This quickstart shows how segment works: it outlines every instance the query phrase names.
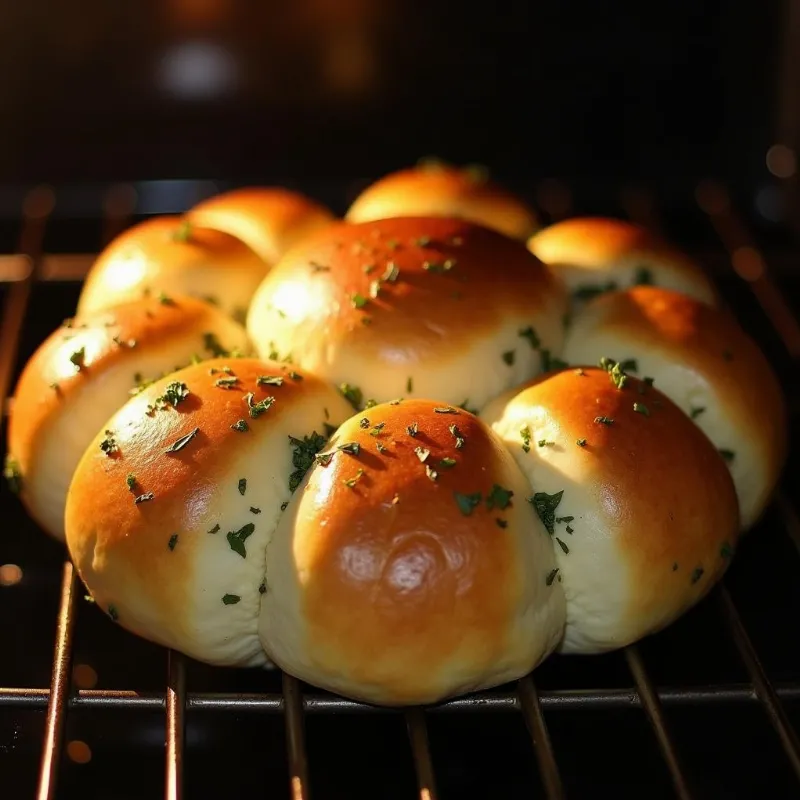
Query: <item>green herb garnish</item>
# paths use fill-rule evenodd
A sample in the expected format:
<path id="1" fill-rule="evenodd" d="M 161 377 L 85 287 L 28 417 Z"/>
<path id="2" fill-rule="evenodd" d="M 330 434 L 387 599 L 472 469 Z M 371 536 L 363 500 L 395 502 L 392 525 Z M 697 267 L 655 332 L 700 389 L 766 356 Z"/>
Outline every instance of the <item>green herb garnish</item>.
<path id="1" fill-rule="evenodd" d="M 234 423 L 230 428 L 238 432 L 245 432 L 249 431 L 249 426 L 245 419 L 241 419 Z"/>
<path id="2" fill-rule="evenodd" d="M 170 551 L 174 551 L 176 545 L 178 541 L 178 534 L 173 534 L 169 539 L 168 543 L 168 547 Z"/>
<path id="3" fill-rule="evenodd" d="M 216 524 L 213 528 L 206 532 L 210 534 L 214 534 L 218 533 L 221 528 L 220 524 Z"/>
<path id="4" fill-rule="evenodd" d="M 594 422 L 608 426 L 612 425 L 614 423 L 614 419 L 606 416 L 598 416 L 594 418 Z"/>
<path id="5" fill-rule="evenodd" d="M 567 554 L 569 553 L 569 548 L 565 542 L 557 537 L 555 538 L 556 542 L 557 542 L 564 553 Z"/>
<path id="6" fill-rule="evenodd" d="M 238 480 L 238 490 L 240 495 L 244 496 L 246 492 L 247 486 L 247 478 L 242 478 Z"/>
<path id="7" fill-rule="evenodd" d="M 215 357 L 226 357 L 230 355 L 229 351 L 224 348 L 220 343 L 216 335 L 212 332 L 205 332 L 203 336 L 204 349 L 211 353 Z"/>
<path id="8" fill-rule="evenodd" d="M 257 507 L 250 507 L 249 509 L 251 513 L 256 514 L 256 515 L 261 513 L 261 509 Z"/>
<path id="9" fill-rule="evenodd" d="M 634 281 L 634 285 L 653 285 L 653 280 L 651 271 L 645 267 L 639 267 L 636 271 Z"/>
<path id="10" fill-rule="evenodd" d="M 268 411 L 275 402 L 275 398 L 270 396 L 265 398 L 253 404 L 254 394 L 249 392 L 245 397 L 250 417 L 254 419 Z"/>
<path id="11" fill-rule="evenodd" d="M 464 516 L 470 516 L 472 512 L 481 502 L 482 497 L 480 492 L 469 494 L 462 494 L 454 491 L 454 496 L 459 509 Z"/>
<path id="12" fill-rule="evenodd" d="M 105 437 L 101 442 L 99 446 L 102 452 L 109 456 L 119 452 L 119 447 L 116 441 L 113 431 L 109 430 L 104 430 Z"/>
<path id="13" fill-rule="evenodd" d="M 536 350 L 541 346 L 541 342 L 533 327 L 529 326 L 518 331 L 519 336 L 528 340 L 532 349 Z"/>
<path id="14" fill-rule="evenodd" d="M 247 558 L 245 543 L 248 537 L 253 534 L 255 527 L 254 523 L 248 523 L 237 531 L 231 531 L 225 535 L 231 549 L 243 558 Z"/>
<path id="15" fill-rule="evenodd" d="M 528 500 L 533 506 L 546 529 L 550 535 L 554 535 L 555 529 L 555 512 L 562 499 L 564 491 L 562 490 L 553 494 L 548 494 L 544 492 L 537 492 Z"/>
<path id="16" fill-rule="evenodd" d="M 355 476 L 348 479 L 343 480 L 344 485 L 350 488 L 354 488 L 363 475 L 365 471 L 361 468 L 359 468 Z"/>
<path id="17" fill-rule="evenodd" d="M 697 418 L 706 411 L 706 407 L 692 407 L 690 410 L 690 416 L 692 420 Z"/>
<path id="18" fill-rule="evenodd" d="M 511 505 L 511 499 L 515 493 L 511 490 L 506 489 L 495 483 L 487 496 L 486 501 L 487 508 L 490 510 L 496 508 L 502 511 Z"/>
<path id="19" fill-rule="evenodd" d="M 522 440 L 522 448 L 525 453 L 529 453 L 532 438 L 532 434 L 529 425 L 525 425 L 520 428 L 520 436 Z"/>
<path id="20" fill-rule="evenodd" d="M 225 594 L 222 598 L 222 603 L 226 605 L 234 605 L 240 603 L 241 597 L 237 595 L 231 594 Z"/>
<path id="21" fill-rule="evenodd" d="M 170 447 L 165 450 L 165 453 L 173 453 L 178 452 L 185 448 L 199 432 L 199 427 L 196 427 L 186 435 L 176 440 Z"/>
<path id="22" fill-rule="evenodd" d="M 649 410 L 643 403 L 634 402 L 633 407 L 634 411 L 641 414 L 645 416 L 650 416 Z"/>
<path id="23" fill-rule="evenodd" d="M 354 456 L 358 455 L 360 451 L 360 444 L 356 442 L 351 442 L 336 446 L 337 450 Z"/>
<path id="24" fill-rule="evenodd" d="M 576 440 L 576 442 L 577 446 L 582 447 L 586 447 L 588 441 L 584 438 L 580 438 Z"/>
<path id="25" fill-rule="evenodd" d="M 442 468 L 449 469 L 456 465 L 457 461 L 451 457 L 444 457 L 439 462 L 439 466 Z"/>
<path id="26" fill-rule="evenodd" d="M 704 567 L 696 567 L 691 574 L 691 582 L 694 586 L 700 579 L 704 573 Z"/>
<path id="27" fill-rule="evenodd" d="M 434 413 L 443 414 L 458 414 L 459 412 L 458 410 L 450 406 L 445 407 L 434 407 Z"/>
<path id="28" fill-rule="evenodd" d="M 502 353 L 502 359 L 507 366 L 513 366 L 515 359 L 515 350 L 510 350 Z"/>
<path id="29" fill-rule="evenodd" d="M 84 368 L 85 364 L 85 347 L 81 347 L 81 348 L 72 353 L 69 358 L 70 362 L 76 367 L 76 371 L 80 372 Z"/>
<path id="30" fill-rule="evenodd" d="M 354 293 L 351 297 L 351 302 L 354 308 L 358 309 L 362 309 L 368 303 L 368 299 L 359 293 Z"/>
<path id="31" fill-rule="evenodd" d="M 420 462 L 424 463 L 430 455 L 430 450 L 419 446 L 414 449 L 415 453 L 420 461 Z"/>
<path id="32" fill-rule="evenodd" d="M 219 388 L 228 389 L 232 389 L 239 383 L 239 378 L 235 376 L 220 378 L 216 380 L 214 385 Z"/>
<path id="33" fill-rule="evenodd" d="M 265 385 L 282 386 L 284 380 L 282 376 L 269 376 L 263 375 L 257 377 L 256 382 L 257 386 Z"/>
<path id="34" fill-rule="evenodd" d="M 388 262 L 386 269 L 382 275 L 380 280 L 387 282 L 396 282 L 399 276 L 400 270 L 394 262 Z"/>
<path id="35" fill-rule="evenodd" d="M 549 572 L 546 578 L 546 585 L 551 586 L 559 572 L 560 569 L 556 568 Z"/>
<path id="36" fill-rule="evenodd" d="M 363 394 L 360 388 L 351 385 L 347 383 L 342 383 L 339 387 L 340 392 L 349 403 L 357 410 L 359 410 L 363 402 Z"/>
<path id="37" fill-rule="evenodd" d="M 302 481 L 309 468 L 313 465 L 318 455 L 326 443 L 326 438 L 314 431 L 308 436 L 304 436 L 302 440 L 289 436 L 289 442 L 293 448 L 292 461 L 294 469 L 289 478 L 289 489 L 293 493 Z"/>
<path id="38" fill-rule="evenodd" d="M 19 495 L 23 488 L 23 477 L 18 462 L 8 454 L 5 459 L 3 475 L 8 484 L 10 491 L 15 494 Z"/>
<path id="39" fill-rule="evenodd" d="M 727 449 L 719 449 L 718 451 L 721 457 L 728 463 L 732 462 L 735 457 L 735 452 L 731 450 Z"/>
<path id="40" fill-rule="evenodd" d="M 454 424 L 449 426 L 448 430 L 455 439 L 455 447 L 458 449 L 462 449 L 465 443 L 465 438 L 461 432 L 457 425 Z"/>
<path id="41" fill-rule="evenodd" d="M 418 433 L 418 422 L 414 422 L 405 428 L 409 436 L 416 437 Z"/>
<path id="42" fill-rule="evenodd" d="M 140 495 L 133 500 L 136 505 L 153 500 L 154 498 L 154 492 L 147 492 L 147 493 Z"/>

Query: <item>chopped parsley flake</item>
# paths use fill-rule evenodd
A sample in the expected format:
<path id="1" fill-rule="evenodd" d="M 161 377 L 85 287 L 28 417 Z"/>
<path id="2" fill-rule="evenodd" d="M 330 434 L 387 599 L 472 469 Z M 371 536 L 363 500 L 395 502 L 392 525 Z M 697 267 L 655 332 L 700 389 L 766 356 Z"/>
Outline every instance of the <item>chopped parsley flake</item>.
<path id="1" fill-rule="evenodd" d="M 235 376 L 231 376 L 217 379 L 214 384 L 216 387 L 224 389 L 231 389 L 235 387 L 239 382 L 239 378 Z"/>
<path id="2" fill-rule="evenodd" d="M 546 529 L 550 535 L 554 535 L 556 518 L 555 517 L 555 512 L 562 499 L 564 491 L 562 490 L 553 494 L 548 494 L 544 492 L 537 492 L 528 500 L 533 506 Z"/>
<path id="3" fill-rule="evenodd" d="M 221 528 L 220 524 L 216 524 L 213 528 L 207 531 L 210 534 L 214 534 L 218 533 Z"/>
<path id="4" fill-rule="evenodd" d="M 240 419 L 230 427 L 235 431 L 240 432 L 245 432 L 249 431 L 249 426 L 245 419 Z"/>
<path id="5" fill-rule="evenodd" d="M 133 491 L 137 483 L 137 480 L 134 474 L 128 473 L 126 477 L 126 482 L 127 488 L 131 491 Z"/>
<path id="6" fill-rule="evenodd" d="M 634 281 L 634 285 L 653 285 L 653 280 L 652 273 L 647 267 L 639 267 L 636 271 Z"/>
<path id="7" fill-rule="evenodd" d="M 359 424 L 360 428 L 365 429 L 369 428 L 370 422 L 368 418 L 364 416 L 359 422 Z"/>
<path id="8" fill-rule="evenodd" d="M 369 433 L 373 437 L 378 437 L 383 430 L 385 426 L 385 422 L 381 422 L 373 426 Z"/>
<path id="9" fill-rule="evenodd" d="M 368 303 L 368 299 L 359 293 L 354 293 L 351 297 L 351 302 L 354 308 L 361 309 L 365 307 Z"/>
<path id="10" fill-rule="evenodd" d="M 509 366 L 513 366 L 515 359 L 515 350 L 511 350 L 503 353 L 502 358 L 505 364 Z"/>
<path id="11" fill-rule="evenodd" d="M 704 574 L 704 567 L 696 567 L 691 574 L 691 582 L 693 585 L 697 583 Z"/>
<path id="12" fill-rule="evenodd" d="M 509 523 L 505 520 L 500 518 L 496 518 L 495 521 L 498 527 L 502 528 L 503 529 L 507 528 L 508 524 Z"/>
<path id="13" fill-rule="evenodd" d="M 326 443 L 326 438 L 314 431 L 308 436 L 304 436 L 302 440 L 290 436 L 289 441 L 293 448 L 292 461 L 294 469 L 289 478 L 289 489 L 293 493 L 302 481 L 309 468 L 313 465 L 318 455 Z"/>
<path id="14" fill-rule="evenodd" d="M 537 441 L 537 446 L 540 447 L 553 446 L 555 442 L 542 439 Z"/>
<path id="15" fill-rule="evenodd" d="M 154 492 L 147 492 L 147 493 L 140 495 L 133 500 L 136 505 L 153 500 L 154 498 Z"/>
<path id="16" fill-rule="evenodd" d="M 409 436 L 414 437 L 418 435 L 418 422 L 414 422 L 405 428 Z"/>
<path id="17" fill-rule="evenodd" d="M 650 416 L 649 409 L 643 403 L 634 402 L 633 407 L 634 411 L 641 414 L 645 416 Z"/>
<path id="18" fill-rule="evenodd" d="M 342 383 L 339 387 L 339 391 L 348 402 L 357 410 L 359 410 L 363 402 L 363 394 L 360 388 L 351 385 L 347 383 Z"/>
<path id="19" fill-rule="evenodd" d="M 234 605 L 240 603 L 241 597 L 237 595 L 233 594 L 225 594 L 222 598 L 222 603 L 226 605 Z"/>
<path id="20" fill-rule="evenodd" d="M 445 407 L 434 407 L 434 413 L 443 414 L 457 414 L 460 412 L 452 407 L 449 406 Z"/>
<path id="21" fill-rule="evenodd" d="M 167 453 L 173 453 L 181 451 L 184 448 L 196 437 L 199 432 L 199 427 L 195 427 L 192 431 L 176 440 L 173 444 L 164 451 Z"/>
<path id="22" fill-rule="evenodd" d="M 706 407 L 692 407 L 690 410 L 690 415 L 691 419 L 696 419 L 706 411 Z"/>
<path id="23" fill-rule="evenodd" d="M 232 531 L 227 533 L 226 538 L 231 549 L 243 558 L 247 556 L 245 545 L 247 538 L 252 535 L 255 529 L 254 523 L 248 523 L 237 531 Z"/>
<path id="24" fill-rule="evenodd" d="M 175 305 L 174 300 L 162 291 L 160 291 L 157 297 L 158 302 L 164 305 L 172 306 Z"/>
<path id="25" fill-rule="evenodd" d="M 282 386 L 284 380 L 282 376 L 269 376 L 263 375 L 257 377 L 256 381 L 256 385 L 260 386 L 263 385 Z"/>
<path id="26" fill-rule="evenodd" d="M 532 349 L 536 350 L 541 346 L 541 342 L 533 327 L 529 326 L 518 331 L 519 336 L 528 340 Z"/>
<path id="27" fill-rule="evenodd" d="M 18 462 L 8 454 L 5 460 L 3 475 L 8 484 L 10 491 L 17 495 L 21 493 L 23 486 L 23 477 Z"/>
<path id="28" fill-rule="evenodd" d="M 617 389 L 621 390 L 625 387 L 627 380 L 627 376 L 621 366 L 620 363 L 606 357 L 602 357 L 598 365 L 608 373 L 611 381 Z"/>
<path id="29" fill-rule="evenodd" d="M 343 480 L 344 485 L 350 488 L 354 488 L 363 475 L 365 471 L 361 468 L 359 468 L 355 476 L 348 479 Z"/>
<path id="30" fill-rule="evenodd" d="M 360 449 L 360 444 L 356 442 L 351 442 L 336 446 L 337 450 L 355 456 L 359 455 Z"/>
<path id="31" fill-rule="evenodd" d="M 455 447 L 458 449 L 462 449 L 465 443 L 465 439 L 459 428 L 455 424 L 451 424 L 448 429 L 451 434 L 455 440 Z"/>
<path id="32" fill-rule="evenodd" d="M 569 548 L 566 543 L 557 537 L 556 538 L 556 542 L 557 542 L 564 553 L 567 554 L 569 553 Z"/>
<path id="33" fill-rule="evenodd" d="M 451 457 L 445 457 L 440 460 L 439 463 L 440 468 L 444 468 L 447 469 L 451 468 L 456 465 L 457 461 Z"/>
<path id="34" fill-rule="evenodd" d="M 529 425 L 525 425 L 520 428 L 520 435 L 522 442 L 522 448 L 525 453 L 529 453 L 532 438 L 532 434 Z"/>
<path id="35" fill-rule="evenodd" d="M 85 347 L 81 347 L 81 348 L 72 353 L 69 358 L 70 362 L 76 367 L 76 371 L 80 372 L 84 368 L 85 364 Z"/>
<path id="36" fill-rule="evenodd" d="M 551 586 L 559 572 L 558 567 L 549 572 L 546 578 L 546 585 Z"/>
<path id="37" fill-rule="evenodd" d="M 179 382 L 172 382 L 165 387 L 164 393 L 155 399 L 153 405 L 148 405 L 147 412 L 149 415 L 158 410 L 164 410 L 169 406 L 176 407 L 189 396 L 190 392 L 185 383 Z"/>
<path id="38" fill-rule="evenodd" d="M 254 394 L 249 392 L 244 398 L 247 404 L 250 417 L 254 419 L 258 417 L 262 414 L 268 411 L 275 402 L 275 398 L 270 396 L 265 398 L 253 404 Z"/>
<path id="39" fill-rule="evenodd" d="M 435 482 L 438 478 L 438 474 L 428 463 L 425 466 L 426 475 L 430 480 Z"/>
<path id="40" fill-rule="evenodd" d="M 303 380 L 303 375 L 293 370 L 290 370 L 287 374 L 292 380 L 299 381 Z"/>
<path id="41" fill-rule="evenodd" d="M 380 441 L 376 442 L 376 448 L 379 453 L 384 453 L 387 449 Z"/>
<path id="42" fill-rule="evenodd" d="M 459 509 L 464 516 L 470 516 L 472 512 L 481 502 L 482 497 L 480 492 L 469 494 L 462 494 L 455 491 L 454 496 Z"/>
<path id="43" fill-rule="evenodd" d="M 420 461 L 420 462 L 424 463 L 430 455 L 430 450 L 419 446 L 414 449 L 415 453 Z"/>
<path id="44" fill-rule="evenodd" d="M 168 542 L 168 547 L 170 551 L 173 551 L 178 541 L 178 534 L 172 534 Z"/>
<path id="45" fill-rule="evenodd" d="M 638 361 L 635 359 L 627 359 L 620 362 L 620 369 L 626 372 L 638 372 Z"/>
<path id="46" fill-rule="evenodd" d="M 514 492 L 504 488 L 495 483 L 486 498 L 486 504 L 488 509 L 496 509 L 503 510 L 510 506 Z"/>
<path id="47" fill-rule="evenodd" d="M 577 446 L 582 447 L 586 447 L 588 441 L 584 438 L 580 438 L 576 440 L 576 442 Z"/>
<path id="48" fill-rule="evenodd" d="M 594 420 L 595 423 L 602 424 L 608 426 L 612 425 L 614 423 L 614 419 L 606 416 L 597 416 Z"/>
<path id="49" fill-rule="evenodd" d="M 119 619 L 119 613 L 114 605 L 108 605 L 108 616 L 116 623 Z"/>
<path id="50" fill-rule="evenodd" d="M 240 495 L 244 496 L 246 492 L 247 486 L 247 478 L 243 478 L 238 480 L 238 490 Z"/>
<path id="51" fill-rule="evenodd" d="M 261 594 L 265 594 L 267 590 L 266 582 L 264 581 L 263 580 L 259 587 L 259 593 Z"/>
<path id="52" fill-rule="evenodd" d="M 597 296 L 607 292 L 612 291 L 618 288 L 616 281 L 608 281 L 607 283 L 599 285 L 583 285 L 578 287 L 573 293 L 573 298 L 580 300 L 589 300 Z"/>
<path id="53" fill-rule="evenodd" d="M 259 514 L 261 513 L 261 509 L 257 507 L 250 507 L 250 512 L 254 514 Z"/>
<path id="54" fill-rule="evenodd" d="M 727 449 L 719 449 L 718 451 L 721 457 L 728 463 L 732 462 L 735 457 L 735 452 L 731 450 Z"/>
<path id="55" fill-rule="evenodd" d="M 115 438 L 114 432 L 110 430 L 105 430 L 105 437 L 101 442 L 99 446 L 102 452 L 104 452 L 108 457 L 119 452 L 119 447 Z"/>

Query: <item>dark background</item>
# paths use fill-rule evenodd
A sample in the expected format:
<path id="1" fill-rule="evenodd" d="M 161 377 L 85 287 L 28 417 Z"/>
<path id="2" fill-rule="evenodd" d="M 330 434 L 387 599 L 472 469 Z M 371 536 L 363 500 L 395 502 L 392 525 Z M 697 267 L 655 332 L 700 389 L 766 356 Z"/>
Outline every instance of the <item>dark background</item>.
<path id="1" fill-rule="evenodd" d="M 82 184 L 115 180 L 212 179 L 235 183 L 270 182 L 321 188 L 370 179 L 431 153 L 458 162 L 482 162 L 511 187 L 521 190 L 546 176 L 597 187 L 644 179 L 669 194 L 710 175 L 724 179 L 738 192 L 753 194 L 769 177 L 764 154 L 779 139 L 781 91 L 789 0 L 644 3 L 640 1 L 475 2 L 473 6 L 439 0 L 312 0 L 233 2 L 221 0 L 91 0 L 59 4 L 50 0 L 1 0 L 0 5 L 0 182 L 8 186 L 41 181 Z"/>

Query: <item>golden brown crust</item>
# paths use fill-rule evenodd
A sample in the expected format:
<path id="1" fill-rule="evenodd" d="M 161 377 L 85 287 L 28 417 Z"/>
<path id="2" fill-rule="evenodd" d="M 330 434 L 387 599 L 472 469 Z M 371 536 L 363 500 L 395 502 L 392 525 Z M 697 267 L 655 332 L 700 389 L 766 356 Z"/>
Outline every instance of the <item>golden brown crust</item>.
<path id="1" fill-rule="evenodd" d="M 493 229 L 513 238 L 525 240 L 538 226 L 538 220 L 533 210 L 524 204 L 522 200 L 489 180 L 483 171 L 437 164 L 404 169 L 387 175 L 365 189 L 353 203 L 345 216 L 350 222 L 358 222 L 404 216 L 438 216 L 462 218 Z"/>
<path id="2" fill-rule="evenodd" d="M 490 230 L 466 222 L 448 219 L 408 217 L 357 224 L 340 223 L 327 229 L 294 250 L 272 270 L 256 295 L 247 325 L 258 347 L 259 343 L 253 323 L 262 308 L 274 306 L 298 333 L 323 331 L 326 342 L 346 341 L 349 348 L 363 351 L 379 362 L 412 364 L 416 361 L 445 361 L 449 354 L 461 352 L 466 345 L 499 328 L 508 318 L 528 318 L 531 314 L 563 301 L 562 289 L 556 280 L 524 246 Z M 396 280 L 383 279 L 393 266 L 399 271 Z"/>
<path id="3" fill-rule="evenodd" d="M 314 658 L 329 671 L 340 664 L 352 683 L 370 685 L 376 675 L 375 653 L 400 651 L 413 667 L 404 678 L 393 677 L 390 694 L 400 704 L 424 691 L 436 691 L 437 676 L 467 636 L 477 660 L 470 668 L 480 675 L 509 647 L 509 628 L 524 577 L 513 535 L 497 525 L 500 518 L 511 529 L 532 525 L 524 501 L 525 484 L 502 445 L 477 418 L 467 413 L 436 413 L 433 401 L 405 401 L 371 408 L 343 424 L 332 441 L 330 464 L 316 469 L 305 492 L 314 494 L 313 512 L 301 522 L 306 530 L 325 530 L 325 534 L 310 539 L 307 548 L 297 544 L 298 567 L 310 578 L 306 587 L 304 615 Z M 356 560 L 345 558 L 347 552 L 363 549 L 381 566 L 377 579 L 363 579 Z M 495 482 L 516 492 L 508 509 L 486 507 Z M 355 443 L 361 448 L 356 456 L 334 449 Z M 472 509 L 466 496 L 478 493 L 480 502 Z"/>
<path id="4" fill-rule="evenodd" d="M 716 291 L 698 266 L 686 255 L 666 241 L 643 227 L 619 219 L 596 217 L 582 217 L 564 220 L 543 229 L 532 236 L 528 243 L 529 249 L 544 263 L 555 268 L 564 267 L 579 268 L 584 277 L 571 277 L 569 283 L 584 280 L 592 286 L 593 273 L 604 273 L 596 277 L 604 283 L 614 279 L 615 271 L 628 268 L 639 258 L 648 269 L 655 265 L 659 268 L 650 277 L 656 283 L 660 283 L 663 276 L 658 274 L 664 267 L 680 280 L 696 287 L 695 296 L 706 302 L 716 301 Z"/>
<path id="5" fill-rule="evenodd" d="M 170 276 L 214 271 L 231 274 L 229 279 L 256 285 L 266 271 L 266 266 L 260 257 L 238 239 L 220 231 L 195 227 L 179 216 L 159 216 L 137 224 L 116 237 L 98 256 L 85 282 L 79 302 L 79 312 L 86 312 L 124 300 L 136 299 L 149 291 L 155 293 L 161 290 L 176 291 L 170 284 Z M 210 299 L 224 307 L 226 298 L 216 295 Z M 191 289 L 192 280 L 186 280 L 184 293 L 194 293 Z M 202 288 L 197 296 L 205 294 Z"/>
<path id="6" fill-rule="evenodd" d="M 245 453 L 258 449 L 297 401 L 332 393 L 330 387 L 310 374 L 280 364 L 248 359 L 216 359 L 186 368 L 154 383 L 133 399 L 109 421 L 119 451 L 106 456 L 98 446 L 105 435 L 101 432 L 87 450 L 74 475 L 67 502 L 66 517 L 67 542 L 76 567 L 89 588 L 118 586 L 119 595 L 143 595 L 168 620 L 157 627 L 173 630 L 182 628 L 182 615 L 195 613 L 194 604 L 186 599 L 193 588 L 193 565 L 215 513 L 215 497 L 241 477 L 256 483 L 259 475 L 237 476 L 230 466 Z M 170 384 L 183 383 L 190 393 L 176 404 L 149 411 Z M 272 396 L 275 400 L 268 410 L 253 419 L 248 407 Z M 222 368 L 229 367 L 238 380 L 232 388 L 222 388 L 215 383 L 230 377 Z M 181 546 L 170 550 L 165 539 L 172 532 L 182 532 Z M 282 385 L 259 385 L 258 376 L 283 376 Z M 194 430 L 198 431 L 181 450 L 165 452 Z M 150 630 L 138 630 L 126 620 L 126 625 L 142 636 L 153 636 Z M 242 419 L 248 424 L 247 432 L 232 428 Z M 104 572 L 100 580 L 91 577 L 97 568 Z M 312 431 L 296 431 L 299 437 Z M 273 480 L 268 471 L 264 481 Z M 254 394 L 249 404 L 247 394 Z"/>
<path id="7" fill-rule="evenodd" d="M 247 187 L 226 192 L 212 197 L 198 204 L 186 214 L 186 219 L 197 226 L 220 231 L 237 237 L 257 253 L 269 264 L 274 264 L 296 243 L 318 229 L 327 226 L 336 220 L 334 214 L 323 206 L 299 193 L 278 187 Z"/>
<path id="8" fill-rule="evenodd" d="M 669 574 L 675 564 L 683 582 L 679 595 L 690 586 L 696 597 L 709 588 L 722 570 L 738 537 L 739 519 L 735 489 L 723 460 L 706 437 L 676 405 L 658 391 L 631 376 L 620 390 L 606 371 L 596 368 L 571 369 L 530 383 L 508 402 L 506 416 L 513 419 L 515 409 L 537 409 L 556 426 L 567 447 L 574 446 L 573 464 L 576 458 L 584 460 L 579 471 L 581 484 L 593 491 L 597 507 L 604 510 L 603 528 L 615 540 L 617 551 L 627 560 L 633 602 L 629 615 L 650 620 L 664 615 L 658 610 L 670 604 L 661 576 Z M 597 421 L 598 417 L 614 420 L 610 425 Z"/>

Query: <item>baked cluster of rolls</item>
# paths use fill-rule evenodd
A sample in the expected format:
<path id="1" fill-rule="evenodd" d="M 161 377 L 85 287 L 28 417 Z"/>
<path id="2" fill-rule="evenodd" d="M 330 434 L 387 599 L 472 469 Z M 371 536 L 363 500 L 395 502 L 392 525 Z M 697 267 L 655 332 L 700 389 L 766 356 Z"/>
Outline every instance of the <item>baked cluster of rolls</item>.
<path id="1" fill-rule="evenodd" d="M 5 475 L 41 528 L 63 542 L 97 606 L 131 632 L 211 664 L 253 667 L 271 662 L 309 683 L 367 702 L 392 705 L 429 703 L 521 678 L 554 651 L 590 654 L 622 647 L 664 627 L 703 597 L 726 570 L 742 534 L 760 516 L 778 480 L 786 448 L 786 417 L 781 390 L 765 358 L 724 307 L 703 272 L 686 255 L 634 225 L 611 219 L 572 219 L 539 230 L 534 211 L 476 170 L 429 163 L 385 177 L 362 193 L 342 220 L 306 197 L 280 189 L 247 189 L 217 196 L 179 217 L 153 219 L 130 228 L 100 254 L 84 285 L 75 319 L 64 322 L 41 346 L 21 373 L 13 401 Z"/>

